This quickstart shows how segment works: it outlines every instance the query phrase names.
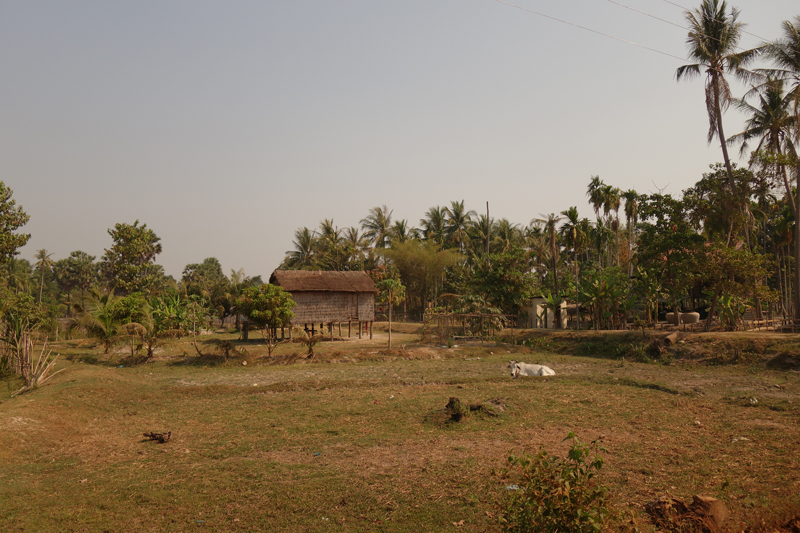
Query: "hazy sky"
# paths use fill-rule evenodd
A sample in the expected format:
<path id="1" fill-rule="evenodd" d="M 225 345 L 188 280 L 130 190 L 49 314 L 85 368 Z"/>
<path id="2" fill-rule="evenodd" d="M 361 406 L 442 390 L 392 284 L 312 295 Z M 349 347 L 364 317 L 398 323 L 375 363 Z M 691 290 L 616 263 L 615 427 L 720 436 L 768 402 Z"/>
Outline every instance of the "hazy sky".
<path id="1" fill-rule="evenodd" d="M 494 0 L 322 0 L 77 2 L 77 0 L 0 2 L 0 179 L 14 190 L 14 198 L 32 218 L 23 230 L 33 236 L 20 255 L 29 260 L 42 247 L 59 259 L 78 249 L 99 257 L 112 242 L 106 230 L 118 222 L 142 221 L 161 237 L 164 251 L 157 259 L 176 278 L 186 264 L 217 256 L 227 273 L 234 268 L 267 278 L 291 248 L 294 230 L 332 218 L 338 227 L 358 226 L 370 208 L 384 204 L 415 227 L 430 207 L 464 199 L 468 208 L 483 212 L 488 200 L 492 216 L 525 225 L 542 213 L 558 212 L 576 204 L 582 216 L 593 216 L 584 192 L 592 174 L 619 188 L 677 193 L 697 181 L 710 164 L 722 160 L 718 144 L 706 145 L 707 120 L 701 79 L 676 84 L 674 70 L 687 62 L 570 26 Z M 517 5 L 684 58 L 686 30 L 603 0 L 514 0 Z M 748 24 L 742 48 L 779 36 L 781 22 L 800 15 L 798 0 L 740 0 L 741 20 Z M 683 9 L 665 0 L 623 0 L 626 5 L 683 26 Z M 741 130 L 743 117 L 731 109 L 724 119 L 728 136 Z"/>

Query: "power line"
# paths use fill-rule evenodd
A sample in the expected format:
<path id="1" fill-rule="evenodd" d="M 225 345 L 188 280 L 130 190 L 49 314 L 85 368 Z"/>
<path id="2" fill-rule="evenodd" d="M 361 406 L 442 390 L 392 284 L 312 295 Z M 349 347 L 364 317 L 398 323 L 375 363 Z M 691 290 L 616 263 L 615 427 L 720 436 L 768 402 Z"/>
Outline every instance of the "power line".
<path id="1" fill-rule="evenodd" d="M 614 0 L 606 0 L 619 6 L 636 12 L 655 19 L 666 23 L 675 26 L 684 30 L 688 30 L 687 28 L 681 25 L 645 12 L 632 7 L 621 3 Z"/>
<path id="2" fill-rule="evenodd" d="M 677 27 L 690 32 L 691 33 L 698 33 L 686 27 L 681 25 L 648 13 L 613 0 L 606 0 L 609 2 L 619 6 L 655 19 Z M 698 34 L 701 35 L 708 39 L 710 39 L 718 42 L 722 42 L 719 38 L 703 33 Z M 744 51 L 745 49 L 737 45 L 735 48 Z"/>
<path id="3" fill-rule="evenodd" d="M 663 55 L 677 59 L 681 61 L 687 61 L 686 59 L 669 53 L 645 46 L 632 41 L 608 34 L 583 26 L 561 19 L 535 11 L 525 7 L 514 4 L 504 0 L 496 0 L 497 2 L 526 11 L 549 19 L 553 20 L 609 38 L 616 40 L 635 46 Z"/>

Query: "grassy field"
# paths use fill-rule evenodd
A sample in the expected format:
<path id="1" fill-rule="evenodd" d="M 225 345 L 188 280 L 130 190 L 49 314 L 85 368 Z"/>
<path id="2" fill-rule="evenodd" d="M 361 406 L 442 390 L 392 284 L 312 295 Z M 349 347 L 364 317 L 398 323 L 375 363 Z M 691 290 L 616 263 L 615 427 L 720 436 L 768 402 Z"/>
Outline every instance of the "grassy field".
<path id="1" fill-rule="evenodd" d="M 165 347 L 151 363 L 128 360 L 124 350 L 105 356 L 100 349 L 69 340 L 55 346 L 65 370 L 40 389 L 10 399 L 19 382 L 7 379 L 0 386 L 0 531 L 499 531 L 494 515 L 509 481 L 498 474 L 510 453 L 535 452 L 541 447 L 563 457 L 569 446 L 562 440 L 572 431 L 583 441 L 599 440 L 605 448 L 601 481 L 608 486 L 616 517 L 612 529 L 626 527 L 651 530 L 642 506 L 662 494 L 686 500 L 699 493 L 722 499 L 731 511 L 728 531 L 772 531 L 800 512 L 800 374 L 791 370 L 771 370 L 763 359 L 751 358 L 737 364 L 713 365 L 674 360 L 668 365 L 570 355 L 496 343 L 461 344 L 451 348 L 419 344 L 415 326 L 406 326 L 405 333 L 393 334 L 396 350 L 385 350 L 385 332 L 377 331 L 374 340 L 323 342 L 313 360 L 305 360 L 302 345 L 280 345 L 270 360 L 257 339 L 244 346 L 247 354 L 222 362 L 221 357 L 199 357 L 186 339 Z M 446 423 L 443 409 L 451 396 L 467 404 L 495 400 L 500 416 L 471 415 L 456 423 Z M 547 364 L 558 372 L 554 378 L 509 379 L 508 359 Z M 143 437 L 143 432 L 172 432 L 170 441 L 162 445 Z"/>

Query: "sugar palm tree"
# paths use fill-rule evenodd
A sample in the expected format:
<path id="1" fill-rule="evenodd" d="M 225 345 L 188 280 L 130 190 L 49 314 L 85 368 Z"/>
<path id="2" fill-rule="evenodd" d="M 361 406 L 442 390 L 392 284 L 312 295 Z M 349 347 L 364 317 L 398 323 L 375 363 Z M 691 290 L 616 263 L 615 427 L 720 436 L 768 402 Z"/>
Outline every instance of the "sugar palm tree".
<path id="1" fill-rule="evenodd" d="M 620 264 L 619 227 L 619 210 L 621 206 L 621 191 L 617 188 L 606 184 L 601 190 L 602 194 L 604 215 L 607 217 L 612 210 L 615 214 L 614 220 L 610 220 L 610 224 L 615 234 L 616 262 L 618 267 Z"/>
<path id="2" fill-rule="evenodd" d="M 596 218 L 600 218 L 599 212 L 604 202 L 603 189 L 605 185 L 599 176 L 592 176 L 587 189 L 587 195 L 596 215 Z"/>
<path id="3" fill-rule="evenodd" d="M 547 240 L 551 265 L 548 265 L 552 268 L 556 300 L 560 297 L 558 278 L 558 273 L 557 269 L 559 256 L 559 247 L 556 238 L 556 225 L 562 218 L 552 213 L 548 215 L 539 215 L 544 218 L 538 220 L 543 223 Z M 556 328 L 560 328 L 561 320 L 561 310 L 560 305 L 555 311 Z"/>
<path id="4" fill-rule="evenodd" d="M 628 233 L 628 276 L 632 276 L 633 267 L 632 252 L 635 236 L 636 227 L 638 220 L 638 194 L 635 190 L 631 189 L 620 194 L 625 201 L 624 211 L 626 218 Z"/>
<path id="5" fill-rule="evenodd" d="M 39 303 L 41 303 L 42 299 L 43 287 L 45 272 L 51 270 L 55 263 L 52 259 L 52 253 L 49 253 L 45 248 L 37 251 L 34 257 L 37 261 L 34 265 L 40 272 L 40 280 Z"/>
<path id="6" fill-rule="evenodd" d="M 734 175 L 727 149 L 726 139 L 723 128 L 722 115 L 732 101 L 730 87 L 724 74 L 731 74 L 742 79 L 747 79 L 749 73 L 743 68 L 760 54 L 761 49 L 754 49 L 736 53 L 738 43 L 745 24 L 738 21 L 740 11 L 734 7 L 729 10 L 726 0 L 703 0 L 699 9 L 687 11 L 685 15 L 689 28 L 686 43 L 690 57 L 695 63 L 679 67 L 676 72 L 677 81 L 700 76 L 703 71 L 706 75 L 705 90 L 706 107 L 709 121 L 707 140 L 710 145 L 715 136 L 719 139 L 728 176 L 729 187 L 733 190 L 735 186 Z"/>
<path id="7" fill-rule="evenodd" d="M 560 233 L 564 239 L 566 245 L 573 249 L 573 258 L 575 274 L 576 319 L 579 327 L 580 323 L 579 286 L 579 275 L 578 250 L 585 245 L 587 237 L 581 225 L 577 208 L 574 206 L 560 213 L 566 218 L 566 222 L 560 227 Z"/>

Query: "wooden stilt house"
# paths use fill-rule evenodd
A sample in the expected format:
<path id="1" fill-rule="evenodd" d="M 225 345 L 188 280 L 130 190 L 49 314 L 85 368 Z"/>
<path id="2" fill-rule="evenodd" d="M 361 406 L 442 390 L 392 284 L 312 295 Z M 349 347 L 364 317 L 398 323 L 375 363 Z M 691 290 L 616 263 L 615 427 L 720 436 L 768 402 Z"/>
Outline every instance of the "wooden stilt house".
<path id="1" fill-rule="evenodd" d="M 363 271 L 344 272 L 332 271 L 277 270 L 272 273 L 269 282 L 280 287 L 289 292 L 297 305 L 293 309 L 294 315 L 289 325 L 303 327 L 312 334 L 317 333 L 315 325 L 321 326 L 318 332 L 322 333 L 323 325 L 327 325 L 331 337 L 333 337 L 334 325 L 338 324 L 340 337 L 342 323 L 347 323 L 349 337 L 354 323 L 358 325 L 358 335 L 360 339 L 365 325 L 372 339 L 372 324 L 375 314 L 375 295 L 377 291 L 371 278 Z"/>

